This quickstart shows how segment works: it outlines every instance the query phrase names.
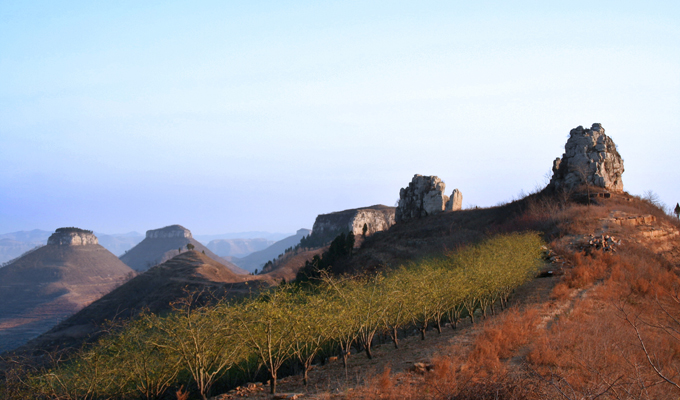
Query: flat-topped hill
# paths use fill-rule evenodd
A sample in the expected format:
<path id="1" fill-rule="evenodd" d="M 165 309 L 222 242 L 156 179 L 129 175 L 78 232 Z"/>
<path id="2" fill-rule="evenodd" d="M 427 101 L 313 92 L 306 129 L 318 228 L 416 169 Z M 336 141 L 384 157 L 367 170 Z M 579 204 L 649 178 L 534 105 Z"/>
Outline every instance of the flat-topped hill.
<path id="1" fill-rule="evenodd" d="M 48 244 L 18 259 L 0 270 L 0 351 L 9 350 L 46 331 L 60 321 L 76 312 L 110 291 L 135 273 L 114 255 L 97 243 L 97 239 L 90 231 L 58 230 L 48 239 Z"/>
<path id="2" fill-rule="evenodd" d="M 215 261 L 224 265 L 237 274 L 247 274 L 249 273 L 230 262 L 216 255 L 201 243 L 195 240 L 189 230 L 180 225 L 171 225 L 163 228 L 147 231 L 145 239 L 120 257 L 119 259 L 136 271 L 145 271 L 154 266 L 162 263 L 170 259 L 183 252 L 188 251 L 187 246 L 189 244 L 193 245 L 195 250 L 203 253 Z"/>

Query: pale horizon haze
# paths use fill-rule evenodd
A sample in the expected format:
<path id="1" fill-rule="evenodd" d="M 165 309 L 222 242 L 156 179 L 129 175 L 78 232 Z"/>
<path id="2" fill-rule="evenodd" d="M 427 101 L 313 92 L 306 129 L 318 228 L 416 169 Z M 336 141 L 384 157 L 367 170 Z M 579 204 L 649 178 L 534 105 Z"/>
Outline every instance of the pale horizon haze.
<path id="1" fill-rule="evenodd" d="M 554 159 L 562 155 L 570 129 L 601 123 L 625 160 L 624 190 L 638 196 L 651 189 L 670 207 L 680 201 L 678 154 L 680 139 L 680 2 L 576 2 L 340 1 L 322 2 L 240 1 L 109 1 L 1 1 L 0 7 L 0 233 L 71 226 L 107 233 L 139 232 L 179 223 L 198 235 L 253 231 L 289 232 L 312 227 L 315 215 L 376 204 L 393 205 L 414 174 L 437 175 L 445 181 L 447 195 L 456 187 L 463 192 L 463 206 L 493 206 L 545 185 Z"/>

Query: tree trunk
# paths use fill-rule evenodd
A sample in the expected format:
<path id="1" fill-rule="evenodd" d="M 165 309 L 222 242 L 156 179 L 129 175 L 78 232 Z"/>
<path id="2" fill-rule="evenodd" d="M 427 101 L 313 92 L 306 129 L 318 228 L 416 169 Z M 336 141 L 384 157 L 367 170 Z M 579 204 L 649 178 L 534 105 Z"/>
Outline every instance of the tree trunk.
<path id="1" fill-rule="evenodd" d="M 308 367 L 306 363 L 304 367 L 303 378 L 303 382 L 306 387 L 308 384 L 308 377 L 309 365 Z"/>
<path id="2" fill-rule="evenodd" d="M 368 358 L 368 359 L 372 359 L 372 354 L 371 347 L 370 345 L 366 345 L 365 348 L 365 352 Z"/>
<path id="3" fill-rule="evenodd" d="M 347 382 L 348 379 L 348 361 L 347 363 L 349 352 L 343 350 L 342 354 L 343 358 L 343 364 L 345 372 L 345 376 Z"/>
<path id="4" fill-rule="evenodd" d="M 426 324 L 425 326 L 421 327 L 420 330 L 421 336 L 421 340 L 425 340 L 425 333 L 427 326 Z"/>
<path id="5" fill-rule="evenodd" d="M 438 319 L 436 322 L 436 329 L 439 335 L 440 334 L 442 333 L 441 324 L 441 320 Z"/>
<path id="6" fill-rule="evenodd" d="M 270 389 L 270 393 L 272 394 L 276 394 L 276 389 L 277 381 L 276 374 L 271 374 Z"/>
<path id="7" fill-rule="evenodd" d="M 397 349 L 399 348 L 398 343 L 398 329 L 395 327 L 393 327 L 392 330 L 393 334 L 392 339 L 396 350 Z"/>

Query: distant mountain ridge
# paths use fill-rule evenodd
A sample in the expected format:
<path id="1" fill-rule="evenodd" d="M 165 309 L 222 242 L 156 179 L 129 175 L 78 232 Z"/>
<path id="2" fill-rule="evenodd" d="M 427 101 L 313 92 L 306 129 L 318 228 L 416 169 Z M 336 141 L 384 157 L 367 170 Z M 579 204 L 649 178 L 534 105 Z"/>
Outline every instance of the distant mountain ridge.
<path id="1" fill-rule="evenodd" d="M 0 264 L 7 262 L 38 246 L 46 244 L 49 237 L 52 233 L 44 230 L 35 229 L 30 231 L 19 231 L 0 234 Z M 99 232 L 93 232 L 100 239 L 98 243 L 118 257 L 144 239 L 143 235 L 137 232 L 132 232 L 120 234 L 107 234 Z"/>
<path id="2" fill-rule="evenodd" d="M 274 241 L 269 240 L 262 238 L 257 238 L 253 239 L 216 239 L 209 242 L 206 246 L 212 251 L 221 257 L 237 257 L 241 258 L 257 251 L 263 250 L 275 243 Z"/>
<path id="3" fill-rule="evenodd" d="M 266 239 L 274 242 L 285 238 L 292 235 L 291 233 L 276 233 L 261 231 L 248 231 L 246 232 L 237 232 L 218 234 L 211 234 L 193 235 L 194 238 L 202 243 L 208 243 L 213 240 L 226 239 Z"/>
<path id="4" fill-rule="evenodd" d="M 265 249 L 253 253 L 245 257 L 241 258 L 232 257 L 230 260 L 235 264 L 244 269 L 250 272 L 254 272 L 255 269 L 261 270 L 266 262 L 275 258 L 284 253 L 287 248 L 296 246 L 304 236 L 309 235 L 312 231 L 308 229 L 299 229 L 296 234 L 276 242 Z"/>

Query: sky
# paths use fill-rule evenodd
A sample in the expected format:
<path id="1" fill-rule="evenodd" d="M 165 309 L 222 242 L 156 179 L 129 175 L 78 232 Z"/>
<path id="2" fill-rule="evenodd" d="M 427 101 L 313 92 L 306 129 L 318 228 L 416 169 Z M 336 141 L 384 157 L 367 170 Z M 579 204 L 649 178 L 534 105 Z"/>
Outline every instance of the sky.
<path id="1" fill-rule="evenodd" d="M 680 201 L 680 170 L 677 166 L 680 128 L 680 3 L 669 1 L 498 2 L 442 1 L 143 1 L 0 1 L 0 8 L 0 232 L 74 226 L 106 233 L 139 232 L 179 223 L 197 234 L 251 231 L 288 232 L 311 227 L 317 214 L 377 204 L 393 205 L 414 174 L 437 175 L 445 181 L 447 194 L 457 187 L 463 194 L 463 206 L 492 206 L 545 186 L 554 159 L 562 155 L 570 129 L 601 123 L 624 157 L 624 190 L 639 195 L 651 190 L 670 206 Z"/>

